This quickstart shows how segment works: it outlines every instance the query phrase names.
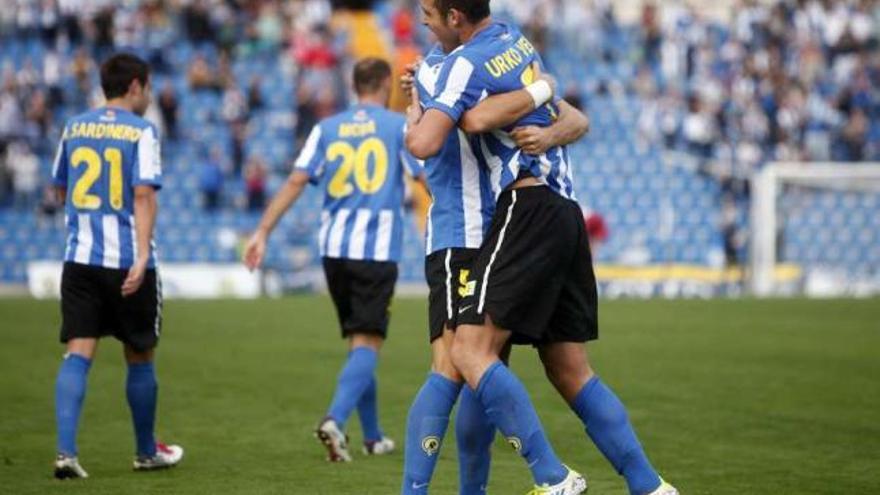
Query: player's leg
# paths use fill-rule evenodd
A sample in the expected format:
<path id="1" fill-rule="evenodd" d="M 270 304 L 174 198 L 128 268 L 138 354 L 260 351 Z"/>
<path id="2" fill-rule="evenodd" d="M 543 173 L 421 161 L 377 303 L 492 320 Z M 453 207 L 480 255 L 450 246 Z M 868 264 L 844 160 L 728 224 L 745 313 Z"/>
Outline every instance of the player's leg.
<path id="1" fill-rule="evenodd" d="M 560 292 L 571 253 L 570 245 L 576 240 L 577 233 L 573 224 L 561 215 L 569 203 L 545 187 L 528 187 L 505 192 L 500 196 L 490 233 L 474 266 L 475 288 L 462 302 L 452 353 L 455 364 L 473 390 L 491 420 L 526 461 L 540 490 L 544 486 L 573 493 L 582 493 L 586 488 L 585 479 L 562 464 L 550 445 L 533 405 L 522 383 L 499 359 L 499 352 L 513 334 L 519 341 L 538 342 L 542 340 Z"/>
<path id="2" fill-rule="evenodd" d="M 385 454 L 389 445 L 382 440 L 386 438 L 379 424 L 377 379 L 374 375 L 363 392 L 356 406 L 364 438 L 364 449 L 366 454 Z"/>
<path id="3" fill-rule="evenodd" d="M 155 372 L 153 348 L 137 349 L 127 342 L 124 346 L 124 356 L 127 364 L 126 395 L 132 418 L 136 443 L 136 455 L 133 464 L 134 469 L 142 471 L 165 469 L 175 466 L 183 459 L 183 449 L 178 445 L 166 445 L 155 439 L 155 419 L 158 394 L 158 385 Z"/>
<path id="4" fill-rule="evenodd" d="M 641 495 L 652 493 L 662 485 L 662 481 L 648 460 L 629 421 L 626 410 L 620 400 L 595 374 L 590 364 L 585 342 L 598 338 L 598 298 L 588 238 L 584 229 L 579 208 L 572 204 L 567 213 L 579 227 L 575 250 L 550 323 L 545 343 L 539 346 L 539 353 L 549 380 L 582 421 L 589 436 L 608 460 L 625 479 L 632 494 Z"/>
<path id="5" fill-rule="evenodd" d="M 183 449 L 178 445 L 164 445 L 155 438 L 155 420 L 158 397 L 158 384 L 154 363 L 155 350 L 161 333 L 162 315 L 162 292 L 160 276 L 154 268 L 145 272 L 143 283 L 138 291 L 127 297 L 120 297 L 116 307 L 117 338 L 123 342 L 123 354 L 127 365 L 126 388 L 126 397 L 130 410 L 135 438 L 135 458 L 133 464 L 134 470 L 155 470 L 173 467 L 183 459 Z M 121 286 L 127 270 L 119 270 L 109 289 Z"/>
<path id="6" fill-rule="evenodd" d="M 57 455 L 54 474 L 58 478 L 84 478 L 88 475 L 78 462 L 77 435 L 80 416 L 87 386 L 87 378 L 97 347 L 98 338 L 102 335 L 101 320 L 105 309 L 97 276 L 99 268 L 69 263 L 65 263 L 62 274 L 61 295 L 62 323 L 59 340 L 66 345 L 66 352 L 57 374 L 55 386 L 55 411 L 57 434 Z"/>
<path id="7" fill-rule="evenodd" d="M 351 414 L 359 404 L 372 385 L 375 386 L 375 372 L 378 362 L 379 353 L 384 342 L 384 338 L 374 333 L 351 333 L 349 337 L 349 351 L 347 359 L 339 373 L 333 398 L 327 412 L 326 417 L 335 421 L 339 428 L 343 430 Z M 374 440 L 374 442 L 382 438 L 370 438 L 367 429 L 378 430 L 378 417 L 375 424 L 371 424 L 365 430 L 365 441 Z M 372 393 L 373 397 L 366 397 L 367 402 L 372 399 L 375 405 L 375 388 Z"/>
<path id="8" fill-rule="evenodd" d="M 388 454 L 394 451 L 396 447 L 395 441 L 386 436 L 379 423 L 377 379 L 373 377 L 357 404 L 357 409 L 361 424 L 362 431 L 364 436 L 364 445 L 363 450 L 366 455 L 381 455 Z"/>
<path id="9" fill-rule="evenodd" d="M 625 479 L 631 494 L 636 495 L 651 494 L 661 486 L 662 480 L 648 459 L 629 420 L 627 412 L 623 404 L 610 388 L 594 373 L 587 358 L 586 347 L 580 343 L 557 343 L 541 346 L 540 355 L 548 377 L 551 382 L 581 420 L 589 436 L 606 458 Z"/>
<path id="10" fill-rule="evenodd" d="M 124 347 L 124 356 L 127 364 L 126 395 L 130 410 L 135 434 L 137 457 L 153 457 L 156 453 L 156 443 L 154 435 L 155 416 L 157 400 L 158 386 L 153 363 L 154 350 L 150 349 L 142 352 L 137 351 L 127 344 Z"/>
<path id="11" fill-rule="evenodd" d="M 491 447 L 495 437 L 496 429 L 473 391 L 470 387 L 463 387 L 459 399 L 459 404 L 455 422 L 455 428 L 458 451 L 460 482 L 460 495 L 481 495 L 485 493 L 488 482 L 491 464 Z M 510 348 L 508 344 L 502 352 L 502 360 L 506 365 L 509 361 Z"/>
<path id="12" fill-rule="evenodd" d="M 386 336 L 389 319 L 389 309 L 397 276 L 397 264 L 380 262 L 325 259 L 324 266 L 330 292 L 335 304 L 343 336 L 349 340 L 349 351 L 347 359 L 337 378 L 336 389 L 325 417 L 316 431 L 316 435 L 328 450 L 328 459 L 332 461 L 350 461 L 345 426 L 352 412 L 358 407 L 365 434 L 365 449 L 370 453 L 386 453 L 394 449 L 393 441 L 384 437 L 379 426 L 375 387 L 376 382 L 375 373 L 378 364 L 379 352 Z M 377 450 L 377 442 L 382 443 Z"/>
<path id="13" fill-rule="evenodd" d="M 479 251 L 475 249 L 448 248 L 426 256 L 425 273 L 429 288 L 429 327 L 432 352 L 432 370 L 414 399 L 408 414 L 404 474 L 402 494 L 426 493 L 434 471 L 444 437 L 447 430 L 451 412 L 462 388 L 462 378 L 453 365 L 449 349 L 454 338 L 453 329 L 459 302 L 468 285 L 468 274 L 472 263 Z M 470 467 L 459 472 L 462 486 L 479 486 L 480 480 L 468 475 L 480 472 L 483 468 L 473 465 L 478 461 L 463 451 L 459 443 L 459 459 Z M 474 423 L 468 425 L 469 433 L 486 435 L 474 429 L 480 425 Z M 485 462 L 488 471 L 488 458 Z"/>
<path id="14" fill-rule="evenodd" d="M 448 427 L 450 415 L 462 387 L 462 378 L 455 368 L 449 351 L 454 335 L 450 330 L 443 330 L 441 336 L 432 341 L 432 370 L 414 399 L 407 417 L 407 429 L 404 458 L 404 476 L 401 491 L 402 495 L 415 495 L 426 494 L 439 456 L 439 452 Z"/>
<path id="15" fill-rule="evenodd" d="M 498 356 L 512 333 L 496 326 L 487 314 L 484 326 L 468 325 L 458 325 L 452 351 L 453 360 L 456 367 L 462 374 L 486 412 L 492 423 L 496 425 L 517 453 L 525 459 L 538 486 L 559 484 L 567 478 L 569 471 L 558 458 L 549 443 L 525 387 Z"/>
<path id="16" fill-rule="evenodd" d="M 76 458 L 78 454 L 77 443 L 77 436 L 79 421 L 86 390 L 88 373 L 97 348 L 97 338 L 74 338 L 67 342 L 66 351 L 57 375 L 55 389 L 55 401 L 57 436 L 57 453 L 62 456 Z"/>

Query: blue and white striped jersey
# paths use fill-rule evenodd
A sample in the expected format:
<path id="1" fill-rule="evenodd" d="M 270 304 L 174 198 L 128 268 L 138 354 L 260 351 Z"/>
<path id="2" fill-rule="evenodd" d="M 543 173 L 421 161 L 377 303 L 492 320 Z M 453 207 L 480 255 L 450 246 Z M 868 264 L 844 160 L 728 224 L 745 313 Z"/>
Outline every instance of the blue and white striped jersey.
<path id="1" fill-rule="evenodd" d="M 133 202 L 135 186 L 146 185 L 159 189 L 162 181 L 161 157 L 158 132 L 153 124 L 129 111 L 112 107 L 105 107 L 90 111 L 70 119 L 65 128 L 57 151 L 52 174 L 55 185 L 67 189 L 65 209 L 68 232 L 65 261 L 109 268 L 126 269 L 132 266 L 137 256 L 137 247 Z M 154 241 L 150 247 L 149 267 L 155 267 L 156 257 Z"/>
<path id="2" fill-rule="evenodd" d="M 415 177 L 421 173 L 421 165 L 404 149 L 405 117 L 379 106 L 359 104 L 344 112 L 323 120 L 313 128 L 295 164 L 296 169 L 306 172 L 312 184 L 320 185 L 325 192 L 319 235 L 320 252 L 323 257 L 377 261 L 399 261 L 402 248 L 402 207 L 404 196 L 404 171 Z"/>
<path id="3" fill-rule="evenodd" d="M 484 234 L 490 224 L 495 202 L 488 171 L 479 161 L 473 150 L 470 138 L 457 127 L 449 136 L 438 154 L 425 161 L 427 182 L 432 195 L 432 204 L 429 211 L 426 233 L 426 254 L 449 248 L 479 248 L 482 243 Z M 422 105 L 426 106 L 431 102 L 439 73 L 446 55 L 438 43 L 428 52 L 416 75 L 416 83 Z"/>
<path id="4" fill-rule="evenodd" d="M 468 42 L 449 54 L 442 67 L 434 92 L 434 99 L 427 107 L 442 111 L 458 122 L 464 112 L 472 108 L 488 95 L 519 90 L 534 81 L 533 62 L 542 63 L 539 55 L 533 46 L 516 28 L 501 22 L 494 22 L 477 34 Z M 521 171 L 526 171 L 546 184 L 555 192 L 569 199 L 574 199 L 573 181 L 568 152 L 565 147 L 555 147 L 538 156 L 522 153 L 511 139 L 508 131 L 515 127 L 527 125 L 550 126 L 557 116 L 556 104 L 550 103 L 534 111 L 509 128 L 477 136 L 474 142 L 489 168 L 493 189 L 496 194 L 515 181 Z"/>

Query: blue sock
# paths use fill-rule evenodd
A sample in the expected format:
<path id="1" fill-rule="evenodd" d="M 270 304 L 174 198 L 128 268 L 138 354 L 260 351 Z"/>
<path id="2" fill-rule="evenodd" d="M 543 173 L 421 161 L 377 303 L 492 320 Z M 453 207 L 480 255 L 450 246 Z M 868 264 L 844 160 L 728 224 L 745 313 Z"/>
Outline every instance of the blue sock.
<path id="1" fill-rule="evenodd" d="M 154 429 L 158 387 L 153 363 L 142 363 L 140 364 L 129 364 L 126 385 L 126 394 L 132 417 L 136 440 L 136 453 L 140 456 L 151 456 L 156 454 L 156 444 L 154 436 Z"/>
<path id="2" fill-rule="evenodd" d="M 571 407 L 584 423 L 588 435 L 618 472 L 625 477 L 630 493 L 634 495 L 641 495 L 649 493 L 657 489 L 661 483 L 659 476 L 650 463 L 642 448 L 630 423 L 625 407 L 612 391 L 595 375 L 584 386 L 575 399 Z"/>
<path id="3" fill-rule="evenodd" d="M 378 359 L 378 353 L 373 349 L 366 347 L 357 347 L 350 352 L 346 363 L 338 377 L 336 390 L 327 415 L 337 423 L 340 429 L 344 429 L 346 422 L 373 378 Z"/>
<path id="4" fill-rule="evenodd" d="M 462 386 L 436 373 L 431 373 L 417 395 L 408 413 L 404 458 L 404 474 L 401 495 L 426 495 L 439 455 L 439 451 L 448 426 L 450 414 Z"/>
<path id="5" fill-rule="evenodd" d="M 371 377 L 369 384 L 362 394 L 357 404 L 358 413 L 360 420 L 365 442 L 372 442 L 379 441 L 383 438 L 383 433 L 379 426 L 378 420 L 377 399 L 377 383 L 375 377 Z"/>
<path id="6" fill-rule="evenodd" d="M 498 428 L 518 453 L 527 461 L 536 485 L 554 485 L 564 480 L 568 472 L 556 455 L 545 436 L 542 426 L 525 388 L 512 372 L 502 362 L 498 361 L 487 369 L 480 381 L 476 394 L 490 419 Z"/>
<path id="7" fill-rule="evenodd" d="M 456 415 L 455 428 L 458 451 L 460 482 L 460 495 L 485 495 L 488 483 L 491 460 L 491 446 L 495 436 L 495 428 L 473 391 L 468 387 L 463 387 L 460 394 L 458 411 Z"/>
<path id="8" fill-rule="evenodd" d="M 78 354 L 67 354 L 63 360 L 57 375 L 55 391 L 55 399 L 57 434 L 57 452 L 70 456 L 77 456 L 76 438 L 79 418 L 86 389 L 88 371 L 92 361 Z"/>

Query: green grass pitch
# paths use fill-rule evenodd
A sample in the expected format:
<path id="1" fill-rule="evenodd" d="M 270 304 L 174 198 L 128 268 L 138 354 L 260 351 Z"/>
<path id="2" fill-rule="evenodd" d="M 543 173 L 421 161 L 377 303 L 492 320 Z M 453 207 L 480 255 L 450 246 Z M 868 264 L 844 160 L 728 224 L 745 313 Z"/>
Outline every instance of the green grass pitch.
<path id="1" fill-rule="evenodd" d="M 401 451 L 381 459 L 358 455 L 350 465 L 329 465 L 311 432 L 328 405 L 335 377 L 345 354 L 328 297 L 304 296 L 278 300 L 194 302 L 170 301 L 166 303 L 164 333 L 158 356 L 160 391 L 158 430 L 161 438 L 183 444 L 187 455 L 179 467 L 162 473 L 133 473 L 130 468 L 133 440 L 124 391 L 124 367 L 118 342 L 103 340 L 90 376 L 79 440 L 81 461 L 92 477 L 88 480 L 60 482 L 51 479 L 50 465 L 54 454 L 53 383 L 63 348 L 57 344 L 58 302 L 0 300 L 0 494 L 318 494 L 387 495 L 397 493 L 402 465 Z M 880 492 L 880 300 L 830 301 L 607 301 L 601 307 L 602 339 L 590 348 L 594 366 L 623 399 L 652 462 L 686 494 L 860 494 Z M 402 445 L 407 409 L 429 366 L 425 301 L 420 298 L 395 300 L 390 338 L 380 365 L 380 406 L 383 428 Z M 579 422 L 546 382 L 532 349 L 516 348 L 511 363 L 528 388 L 560 457 L 589 476 L 592 494 L 624 495 L 625 485 L 588 440 Z M 531 487 L 525 466 L 502 441 L 493 448 L 492 495 L 523 494 Z M 448 434 L 431 491 L 435 494 L 456 494 L 457 478 L 454 439 Z M 351 418 L 348 429 L 355 446 L 361 438 L 357 419 Z"/>

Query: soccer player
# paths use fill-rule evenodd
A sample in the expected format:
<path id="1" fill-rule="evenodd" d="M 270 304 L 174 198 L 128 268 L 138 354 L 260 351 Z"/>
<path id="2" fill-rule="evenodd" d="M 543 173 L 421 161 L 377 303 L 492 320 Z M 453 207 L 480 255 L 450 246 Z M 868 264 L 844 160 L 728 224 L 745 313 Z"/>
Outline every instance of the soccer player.
<path id="1" fill-rule="evenodd" d="M 128 365 L 126 392 L 135 430 L 136 454 L 133 465 L 135 470 L 150 470 L 174 466 L 182 460 L 183 450 L 180 446 L 159 444 L 154 437 L 157 385 L 153 360 L 160 333 L 162 299 L 153 234 L 157 211 L 156 195 L 162 180 L 159 139 L 155 126 L 142 118 L 151 100 L 150 72 L 147 64 L 135 56 L 119 53 L 109 58 L 100 68 L 101 86 L 107 101 L 105 106 L 72 118 L 65 127 L 53 167 L 53 180 L 65 205 L 68 236 L 61 286 L 62 324 L 60 338 L 66 345 L 66 352 L 57 376 L 55 392 L 57 431 L 57 455 L 54 474 L 56 478 L 87 478 L 87 473 L 78 462 L 76 438 L 88 374 L 100 336 L 112 335 L 124 343 L 124 355 Z"/>
<path id="2" fill-rule="evenodd" d="M 640 446 L 620 400 L 592 373 L 583 343 L 597 337 L 597 295 L 588 241 L 581 213 L 573 197 L 573 183 L 566 148 L 551 148 L 537 155 L 522 152 L 503 132 L 481 134 L 478 139 L 500 193 L 490 230 L 473 265 L 474 286 L 461 299 L 451 358 L 493 422 L 528 463 L 536 483 L 535 494 L 578 494 L 586 490 L 586 479 L 561 464 L 549 444 L 522 383 L 499 361 L 499 352 L 510 339 L 537 345 L 549 378 L 584 423 L 587 433 L 627 482 L 631 494 L 678 494 L 674 487 L 664 482 L 652 467 Z M 411 105 L 408 115 L 407 147 L 416 156 L 423 159 L 435 155 L 464 112 L 486 95 L 520 89 L 534 78 L 531 64 L 540 61 L 532 44 L 512 27 L 490 20 L 488 0 L 421 0 L 426 24 L 433 30 L 454 29 L 464 45 L 445 60 L 427 112 Z M 548 104 L 520 121 L 520 125 L 548 126 L 557 108 Z M 536 101 L 549 99 L 544 93 Z"/>
<path id="3" fill-rule="evenodd" d="M 387 109 L 392 85 L 390 64 L 377 58 L 366 58 L 355 64 L 353 81 L 359 102 L 353 108 L 324 120 L 313 128 L 286 183 L 273 199 L 245 248 L 242 261 L 252 270 L 262 263 L 268 237 L 283 214 L 296 201 L 307 183 L 318 184 L 325 193 L 319 242 L 327 284 L 336 308 L 343 337 L 348 339 L 350 354 L 338 377 L 336 390 L 328 411 L 315 432 L 328 451 L 328 460 L 335 462 L 352 461 L 344 431 L 347 420 L 356 407 L 362 424 L 365 453 L 375 455 L 390 453 L 396 445 L 379 428 L 375 371 L 379 352 L 385 340 L 389 319 L 389 307 L 397 277 L 397 262 L 401 254 L 403 219 L 404 172 L 421 179 L 421 166 L 404 148 L 404 117 Z"/>
<path id="4" fill-rule="evenodd" d="M 452 364 L 449 352 L 459 299 L 467 290 L 469 269 L 491 220 L 495 197 L 487 168 L 481 165 L 466 133 L 486 132 L 515 122 L 535 109 L 535 103 L 528 89 L 522 89 L 509 93 L 491 96 L 463 115 L 459 130 L 450 133 L 440 152 L 425 162 L 426 176 L 432 199 L 427 228 L 425 272 L 429 288 L 429 316 L 432 353 L 432 371 L 414 400 L 408 416 L 403 487 L 403 495 L 427 493 L 452 408 L 460 394 L 461 400 L 456 420 L 461 495 L 484 494 L 489 475 L 490 447 L 495 431 L 470 389 L 462 387 L 462 378 Z M 517 129 L 517 136 L 533 146 L 566 144 L 579 138 L 588 129 L 588 120 L 578 111 L 563 103 L 560 119 L 549 128 Z M 415 104 L 428 105 L 432 99 L 428 88 L 433 88 L 446 55 L 459 45 L 454 33 L 442 32 L 439 37 L 441 42 L 432 49 L 409 80 L 405 79 L 404 91 L 417 87 Z M 535 85 L 553 84 L 552 80 L 540 76 Z"/>

